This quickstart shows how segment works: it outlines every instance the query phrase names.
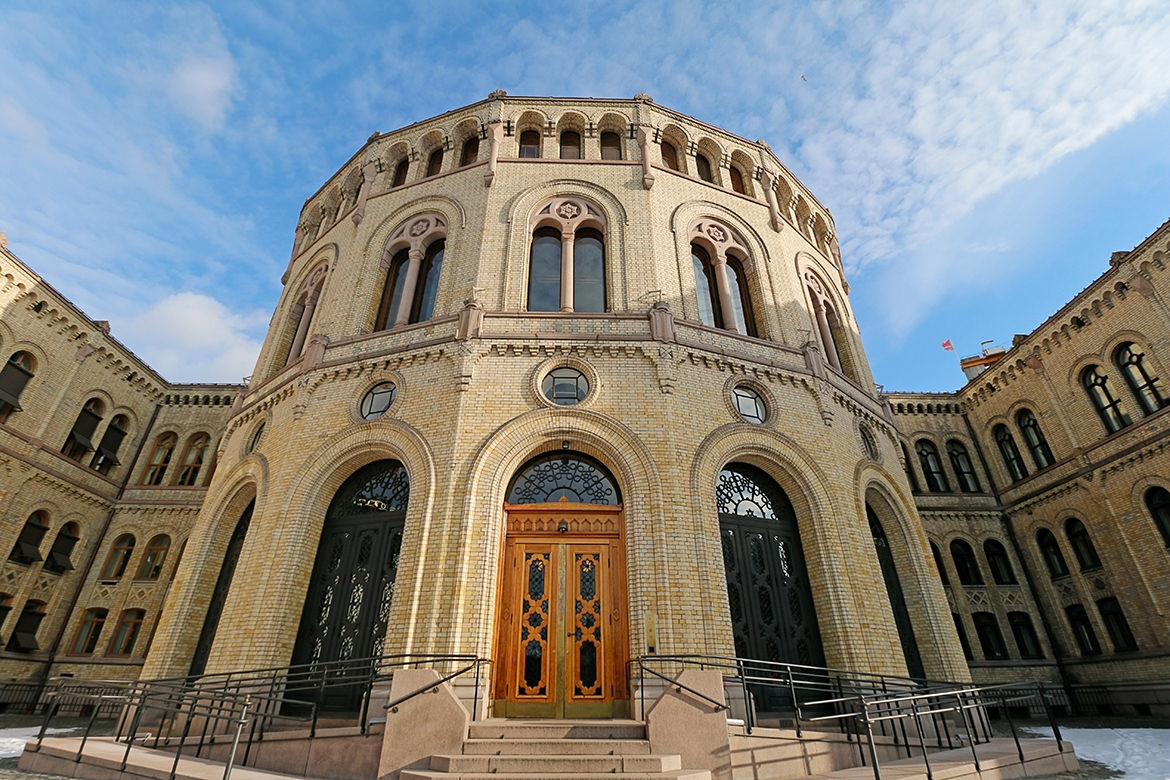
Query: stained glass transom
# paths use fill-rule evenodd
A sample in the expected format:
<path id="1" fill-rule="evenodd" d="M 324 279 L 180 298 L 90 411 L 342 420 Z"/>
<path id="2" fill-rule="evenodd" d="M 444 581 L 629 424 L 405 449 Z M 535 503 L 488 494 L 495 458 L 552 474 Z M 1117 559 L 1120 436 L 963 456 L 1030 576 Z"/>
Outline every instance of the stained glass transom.
<path id="1" fill-rule="evenodd" d="M 726 469 L 720 473 L 716 493 L 716 497 L 719 513 L 724 514 L 767 519 L 774 519 L 773 500 L 764 490 L 758 482 L 746 474 L 736 470 Z"/>
<path id="2" fill-rule="evenodd" d="M 614 481 L 601 464 L 592 459 L 578 453 L 560 452 L 541 456 L 528 463 L 515 478 L 508 494 L 508 504 L 522 504 L 556 502 L 564 498 L 568 502 L 615 506 L 620 504 L 620 494 Z"/>

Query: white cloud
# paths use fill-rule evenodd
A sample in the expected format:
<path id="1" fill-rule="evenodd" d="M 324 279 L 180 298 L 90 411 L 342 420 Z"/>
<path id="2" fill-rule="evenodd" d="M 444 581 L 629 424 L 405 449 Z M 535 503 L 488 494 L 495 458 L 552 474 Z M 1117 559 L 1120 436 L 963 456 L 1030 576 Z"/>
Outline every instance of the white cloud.
<path id="1" fill-rule="evenodd" d="M 169 93 L 180 110 L 198 123 L 206 130 L 214 130 L 221 127 L 231 105 L 235 84 L 236 69 L 234 60 L 225 54 L 218 56 L 193 56 L 184 58 L 173 67 L 169 82 Z"/>

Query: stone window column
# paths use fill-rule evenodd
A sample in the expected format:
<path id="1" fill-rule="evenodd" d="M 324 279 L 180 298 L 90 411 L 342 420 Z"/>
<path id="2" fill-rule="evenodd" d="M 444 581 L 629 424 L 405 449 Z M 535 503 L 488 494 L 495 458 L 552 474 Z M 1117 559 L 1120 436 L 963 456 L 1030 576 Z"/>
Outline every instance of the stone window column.
<path id="1" fill-rule="evenodd" d="M 298 358 L 303 348 L 306 336 L 313 317 L 321 288 L 315 288 L 306 295 L 297 329 L 289 354 L 288 362 L 290 363 Z"/>
<path id="2" fill-rule="evenodd" d="M 398 327 L 407 324 L 413 307 L 414 295 L 422 260 L 424 256 L 423 249 L 416 245 L 411 247 L 408 253 L 409 258 L 402 290 L 401 301 L 393 327 Z"/>
<path id="3" fill-rule="evenodd" d="M 720 308 L 722 313 L 723 329 L 733 332 L 739 332 L 735 321 L 734 312 L 734 305 L 727 273 L 727 256 L 723 249 L 719 248 L 713 261 L 713 266 L 720 303 Z"/>
<path id="4" fill-rule="evenodd" d="M 561 303 L 560 312 L 574 312 L 574 231 L 561 231 L 561 264 L 560 295 Z"/>

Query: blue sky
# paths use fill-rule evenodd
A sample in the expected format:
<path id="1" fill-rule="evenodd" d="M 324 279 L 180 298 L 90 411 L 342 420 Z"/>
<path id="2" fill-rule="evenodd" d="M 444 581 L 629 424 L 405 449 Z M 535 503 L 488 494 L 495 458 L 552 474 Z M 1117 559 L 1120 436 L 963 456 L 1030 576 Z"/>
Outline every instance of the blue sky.
<path id="1" fill-rule="evenodd" d="M 877 381 L 890 389 L 944 391 L 963 385 L 956 356 L 975 353 L 986 338 L 1008 346 L 1014 333 L 1028 333 L 1106 268 L 1110 252 L 1132 248 L 1170 216 L 1170 7 L 1164 0 L 946 3 L 918 0 L 887 4 L 848 2 L 612 2 L 593 4 L 410 2 L 65 3 L 6 0 L 0 5 L 0 225 L 13 251 L 168 378 L 177 381 L 234 381 L 250 372 L 275 304 L 301 204 L 371 136 L 482 99 L 496 87 L 515 95 L 629 96 L 647 91 L 657 102 L 753 139 L 762 137 L 834 214 L 858 319 Z M 940 349 L 949 337 L 958 353 Z"/>

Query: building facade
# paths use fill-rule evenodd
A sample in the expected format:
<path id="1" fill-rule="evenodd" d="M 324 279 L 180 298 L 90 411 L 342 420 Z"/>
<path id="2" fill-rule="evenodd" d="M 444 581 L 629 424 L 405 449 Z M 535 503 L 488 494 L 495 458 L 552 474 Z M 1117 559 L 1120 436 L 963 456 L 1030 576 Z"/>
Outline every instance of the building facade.
<path id="1" fill-rule="evenodd" d="M 1048 407 L 1033 407 L 1037 429 L 1015 407 L 1038 392 L 1003 362 L 953 396 L 883 396 L 876 391 L 851 308 L 831 216 L 768 148 L 657 105 L 644 94 L 629 100 L 513 98 L 497 91 L 486 100 L 369 140 L 305 205 L 269 333 L 248 387 L 170 387 L 8 255 L 1 348 L 8 355 L 3 509 L 11 542 L 12 608 L 0 630 L 11 676 L 118 669 L 152 678 L 398 654 L 473 654 L 495 660 L 488 688 L 498 714 L 608 715 L 626 712 L 628 660 L 650 652 L 728 655 L 938 679 L 1060 676 L 1068 637 L 1042 623 L 1060 597 L 1038 578 L 1028 545 L 1007 535 L 1012 519 L 1041 500 L 1028 479 L 1004 480 L 984 438 L 1004 418 L 1018 437 L 1043 428 L 1053 451 L 1051 478 L 1079 487 L 1085 441 L 1056 438 Z M 1141 577 L 1099 542 L 1108 593 L 1083 571 L 1067 578 L 1099 629 L 1135 614 Z M 1116 297 L 1152 308 L 1135 333 L 1167 333 L 1156 234 L 1146 264 L 1092 311 L 1125 320 Z M 1085 679 L 1163 679 L 1164 627 L 1131 631 L 1138 654 L 1083 664 Z M 1019 632 L 1019 664 L 972 652 L 962 636 L 992 637 L 987 615 Z M 53 579 L 54 532 L 71 523 L 86 564 Z M 1075 512 L 1099 539 L 1087 508 L 1063 505 L 1045 522 L 1062 533 Z M 935 470 L 953 439 L 966 447 L 961 474 Z M 122 447 L 108 468 L 103 437 L 121 412 Z M 1152 378 L 1160 339 L 1133 336 Z M 27 615 L 30 598 L 46 615 L 26 650 Z M 130 654 L 125 650 L 125 611 L 143 612 Z M 991 550 L 996 587 L 971 584 Z M 918 470 L 919 445 L 937 448 L 929 474 Z M 62 590 L 56 601 L 37 595 L 43 580 Z M 25 532 L 38 511 L 47 530 Z"/>

